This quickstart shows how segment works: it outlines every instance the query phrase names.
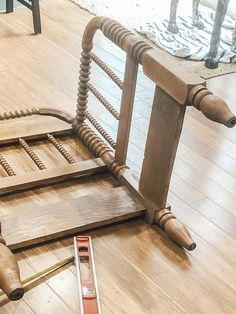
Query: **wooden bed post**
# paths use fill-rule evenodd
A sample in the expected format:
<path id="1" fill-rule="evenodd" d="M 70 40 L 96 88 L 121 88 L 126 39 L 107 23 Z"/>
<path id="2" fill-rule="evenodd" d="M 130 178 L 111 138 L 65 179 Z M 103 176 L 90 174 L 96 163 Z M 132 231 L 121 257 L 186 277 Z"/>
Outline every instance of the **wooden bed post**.
<path id="1" fill-rule="evenodd" d="M 196 246 L 189 233 L 186 227 L 171 213 L 170 208 L 167 204 L 167 196 L 174 162 L 183 124 L 186 106 L 180 104 L 168 95 L 165 91 L 158 87 L 156 87 L 149 127 L 146 144 L 143 164 L 141 174 L 139 189 L 144 198 L 157 207 L 147 211 L 148 221 L 157 223 L 168 235 L 173 241 L 189 250 L 193 250 Z"/>

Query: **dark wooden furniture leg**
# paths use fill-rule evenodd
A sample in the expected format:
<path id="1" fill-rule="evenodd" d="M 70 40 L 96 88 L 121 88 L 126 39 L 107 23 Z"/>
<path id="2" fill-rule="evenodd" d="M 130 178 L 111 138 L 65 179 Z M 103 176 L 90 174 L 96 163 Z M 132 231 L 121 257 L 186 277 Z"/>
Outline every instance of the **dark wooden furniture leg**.
<path id="1" fill-rule="evenodd" d="M 39 0 L 30 0 L 30 2 L 28 2 L 24 0 L 16 0 L 26 7 L 32 11 L 33 20 L 34 32 L 36 34 L 41 34 L 41 24 L 40 11 Z M 13 12 L 14 5 L 14 1 L 12 0 L 6 0 L 6 12 L 8 13 Z"/>
<path id="2" fill-rule="evenodd" d="M 6 13 L 10 13 L 13 12 L 14 6 L 13 0 L 6 0 Z"/>
<path id="3" fill-rule="evenodd" d="M 41 22 L 40 13 L 39 0 L 32 0 L 32 10 L 33 20 L 34 30 L 35 34 L 41 34 Z"/>

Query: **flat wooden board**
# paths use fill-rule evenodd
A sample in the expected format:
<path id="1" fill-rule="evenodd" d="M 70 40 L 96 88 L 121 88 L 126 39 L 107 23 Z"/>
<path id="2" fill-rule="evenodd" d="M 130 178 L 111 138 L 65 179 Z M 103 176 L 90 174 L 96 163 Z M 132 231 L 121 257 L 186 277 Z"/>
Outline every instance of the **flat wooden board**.
<path id="1" fill-rule="evenodd" d="M 59 166 L 52 168 L 43 170 L 39 170 L 18 175 L 14 176 L 6 177 L 0 179 L 0 195 L 11 192 L 15 192 L 21 190 L 29 189 L 34 187 L 47 185 L 69 179 L 78 176 L 90 175 L 94 174 L 99 173 L 106 170 L 106 166 L 100 158 L 90 159 L 91 160 L 82 161 L 64 166 Z"/>
<path id="2" fill-rule="evenodd" d="M 34 116 L 24 117 L 18 118 L 1 121 L 0 126 L 0 144 L 18 143 L 18 139 L 21 137 L 27 139 L 31 139 L 42 138 L 46 137 L 47 133 L 53 134 L 55 135 L 64 134 L 64 135 L 72 133 L 71 125 L 63 121 L 53 117 L 47 116 L 42 116 L 32 115 Z"/>
<path id="3" fill-rule="evenodd" d="M 67 235 L 78 233 L 85 230 L 105 225 L 137 216 L 140 216 L 144 210 L 144 206 L 135 200 L 123 186 L 116 188 L 93 194 L 89 194 L 79 198 L 60 202 L 40 207 L 27 208 L 17 212 L 13 215 L 9 215 L 1 217 L 2 229 L 2 234 L 6 242 L 10 249 L 16 249 L 53 239 Z"/>

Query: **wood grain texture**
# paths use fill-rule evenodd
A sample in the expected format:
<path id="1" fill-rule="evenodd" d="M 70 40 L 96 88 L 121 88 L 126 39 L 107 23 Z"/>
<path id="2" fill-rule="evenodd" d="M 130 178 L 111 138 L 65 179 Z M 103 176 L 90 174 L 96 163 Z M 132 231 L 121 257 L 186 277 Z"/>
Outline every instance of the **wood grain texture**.
<path id="1" fill-rule="evenodd" d="M 65 135 L 73 133 L 69 124 L 57 119 L 50 117 L 45 117 L 35 116 L 33 117 L 22 118 L 18 118 L 13 120 L 6 120 L 0 123 L 0 134 L 1 132 L 0 144 L 18 143 L 19 138 L 23 138 L 27 140 L 31 139 L 35 139 L 46 138 L 48 133 L 56 135 Z M 24 126 L 22 129 L 22 119 L 26 120 Z"/>
<path id="2" fill-rule="evenodd" d="M 0 183 L 0 194 L 1 194 L 34 188 L 35 187 L 48 185 L 65 180 L 72 179 L 72 178 L 100 173 L 106 170 L 106 167 L 102 161 L 98 158 L 93 159 L 72 164 L 64 166 L 56 167 L 39 171 L 29 172 L 18 176 L 1 178 Z"/>
<path id="3" fill-rule="evenodd" d="M 102 310 L 104 314 L 145 313 L 173 313 L 210 314 L 235 313 L 236 303 L 235 299 L 236 287 L 235 267 L 236 261 L 235 219 L 236 215 L 236 200 L 231 179 L 235 179 L 236 129 L 227 129 L 206 119 L 195 109 L 188 108 L 185 118 L 184 126 L 170 187 L 169 199 L 174 213 L 189 227 L 194 238 L 198 242 L 197 250 L 185 253 L 169 241 L 158 227 L 148 225 L 142 220 L 101 229 L 94 232 L 88 232 L 92 237 Z M 43 32 L 41 36 L 29 36 L 32 32 L 32 17 L 29 11 L 21 8 L 9 15 L 1 14 L 0 22 L 1 56 L 0 94 L 1 112 L 35 106 L 42 106 L 66 109 L 74 116 L 75 109 L 81 37 L 85 26 L 93 16 L 66 0 L 40 0 L 41 8 Z M 41 280 L 29 286 L 23 300 L 9 303 L 3 296 L 0 300 L 0 313 L 77 313 L 78 307 L 76 295 L 77 291 L 75 268 L 71 266 Z M 111 179 L 102 175 L 99 179 L 90 180 L 86 186 L 83 179 L 74 181 L 72 185 L 66 182 L 28 192 L 2 196 L 0 200 L 0 214 L 13 214 L 29 207 L 41 206 L 112 188 Z M 139 69 L 138 81 L 127 161 L 130 167 L 140 173 L 150 110 L 152 105 L 153 85 Z M 72 239 L 64 239 L 16 253 L 23 279 L 73 254 Z M 125 61 L 124 55 L 98 34 L 96 41 L 96 52 L 121 78 Z M 223 98 L 235 112 L 236 105 L 235 82 L 236 74 L 231 74 L 209 80 L 206 85 L 217 95 Z M 119 93 L 111 82 L 97 69 L 93 69 L 93 82 L 112 104 L 119 110 Z M 109 131 L 114 137 L 116 124 L 115 119 L 104 113 L 94 97 L 90 97 L 90 110 Z M 50 144 L 44 144 L 36 149 L 44 159 L 46 166 L 58 166 L 66 163 Z M 15 146 L 10 150 L 4 150 L 4 155 L 19 173 L 32 171 L 31 166 L 19 161 Z M 73 139 L 67 140 L 64 145 L 77 160 L 94 158 Z M 224 171 L 224 180 L 218 180 Z M 6 174 L 0 169 L 1 176 Z"/>
<path id="4" fill-rule="evenodd" d="M 2 233 L 9 248 L 14 249 L 21 248 L 32 244 L 39 243 L 66 235 L 73 234 L 89 229 L 119 221 L 141 215 L 143 210 L 143 206 L 135 201 L 124 188 L 120 187 L 114 189 L 81 197 L 80 198 L 52 204 L 35 208 L 29 208 L 20 211 L 19 215 L 15 214 L 11 216 L 2 217 Z"/>

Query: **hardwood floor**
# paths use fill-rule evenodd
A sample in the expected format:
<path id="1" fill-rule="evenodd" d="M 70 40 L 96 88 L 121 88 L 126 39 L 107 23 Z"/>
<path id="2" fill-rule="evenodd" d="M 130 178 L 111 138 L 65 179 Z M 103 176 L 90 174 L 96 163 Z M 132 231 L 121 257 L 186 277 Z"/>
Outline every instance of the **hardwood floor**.
<path id="1" fill-rule="evenodd" d="M 147 225 L 143 219 L 124 223 L 89 232 L 92 236 L 101 302 L 103 313 L 208 313 L 235 313 L 236 301 L 236 129 L 227 129 L 206 119 L 196 109 L 188 108 L 171 183 L 169 201 L 176 216 L 187 225 L 197 243 L 196 251 L 188 252 L 181 250 L 168 240 L 158 227 Z M 42 35 L 36 36 L 32 35 L 32 21 L 31 12 L 23 7 L 8 15 L 0 12 L 0 112 L 36 106 L 51 107 L 62 109 L 74 114 L 76 101 L 81 39 L 85 25 L 93 16 L 66 0 L 41 0 Z M 78 313 L 78 304 L 75 267 L 71 264 L 31 284 L 22 300 L 11 302 L 1 296 L 0 313 Z M 129 166 L 139 174 L 141 167 L 154 86 L 142 73 L 140 68 L 128 158 Z M 16 253 L 23 279 L 73 254 L 72 237 L 25 250 Z M 1 197 L 0 214 L 12 213 L 30 204 L 44 204 L 55 201 L 62 197 L 56 188 L 52 187 L 24 195 Z M 124 54 L 98 34 L 96 38 L 95 50 L 113 69 L 121 78 L 124 68 Z M 233 111 L 236 112 L 235 73 L 209 80 L 206 84 L 214 93 L 227 101 Z M 92 82 L 103 91 L 108 100 L 118 109 L 120 93 L 100 69 L 94 66 Z M 115 120 L 102 111 L 95 97 L 90 97 L 91 110 L 98 118 L 103 127 L 115 138 L 117 126 Z M 73 187 L 63 186 L 63 190 L 72 194 L 83 188 L 78 184 Z M 109 184 L 108 179 L 104 179 L 104 187 Z M 50 156 L 50 148 L 46 152 Z"/>

